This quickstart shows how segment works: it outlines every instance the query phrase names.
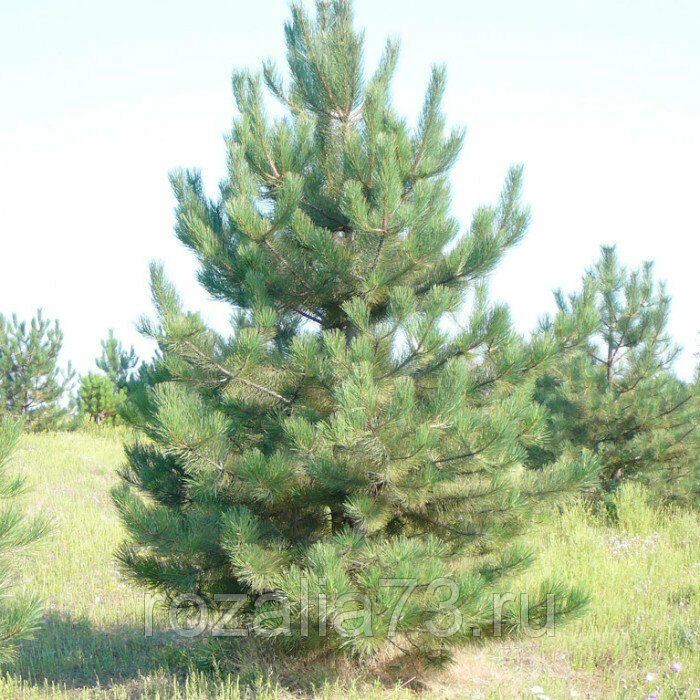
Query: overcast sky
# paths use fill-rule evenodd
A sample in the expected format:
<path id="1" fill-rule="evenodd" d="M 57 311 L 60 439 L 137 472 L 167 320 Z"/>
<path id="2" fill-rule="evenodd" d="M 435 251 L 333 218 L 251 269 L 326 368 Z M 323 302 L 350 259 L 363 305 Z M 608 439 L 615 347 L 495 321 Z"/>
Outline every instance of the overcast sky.
<path id="1" fill-rule="evenodd" d="M 358 23 L 367 27 L 367 62 L 375 60 L 388 33 L 402 38 L 402 57 L 395 87 L 395 104 L 413 121 L 418 113 L 431 62 L 445 62 L 450 70 L 446 107 L 450 120 L 468 127 L 466 148 L 454 174 L 454 210 L 466 227 L 476 205 L 496 199 L 510 163 L 526 163 L 526 198 L 534 211 L 531 232 L 494 276 L 494 293 L 509 302 L 520 330 L 531 330 L 540 314 L 552 308 L 551 288 L 574 289 L 602 243 L 617 243 L 624 260 L 634 265 L 653 258 L 659 277 L 667 279 L 674 298 L 670 331 L 686 349 L 678 370 L 689 378 L 698 348 L 700 138 L 700 3 L 696 0 L 523 0 L 457 1 L 356 0 Z M 173 204 L 166 173 L 175 166 L 201 167 L 212 193 L 224 170 L 223 136 L 234 115 L 229 77 L 234 66 L 257 66 L 265 56 L 283 58 L 283 23 L 289 13 L 284 0 L 122 0 L 118 2 L 98 0 L 3 0 L 0 4 L 0 312 L 29 316 L 39 306 L 63 323 L 66 355 L 82 371 L 89 371 L 108 327 L 145 354 L 150 348 L 133 330 L 135 317 L 150 310 L 146 268 L 150 259 L 161 259 L 189 305 L 220 326 L 229 313 L 209 301 L 195 283 L 193 261 L 172 236 Z"/>

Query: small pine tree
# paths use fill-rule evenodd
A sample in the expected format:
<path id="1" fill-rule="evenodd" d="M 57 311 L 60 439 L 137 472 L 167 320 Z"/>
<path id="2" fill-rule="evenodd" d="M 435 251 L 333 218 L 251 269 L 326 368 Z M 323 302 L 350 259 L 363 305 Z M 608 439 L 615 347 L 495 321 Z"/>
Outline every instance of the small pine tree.
<path id="1" fill-rule="evenodd" d="M 102 374 L 91 373 L 82 377 L 78 394 L 79 409 L 98 425 L 107 420 L 115 423 L 120 407 L 123 402 L 124 394 L 115 389 L 112 379 Z"/>
<path id="2" fill-rule="evenodd" d="M 556 372 L 540 378 L 536 398 L 549 409 L 551 416 L 552 447 L 536 453 L 534 463 L 539 464 L 555 459 L 564 451 L 590 450 L 598 456 L 602 464 L 601 483 L 604 492 L 610 492 L 624 479 L 635 478 L 648 482 L 663 496 L 696 501 L 700 492 L 700 455 L 697 430 L 700 406 L 698 384 L 686 384 L 673 375 L 672 364 L 678 353 L 666 330 L 671 299 L 662 285 L 654 281 L 652 264 L 647 262 L 639 270 L 630 270 L 621 264 L 614 247 L 604 247 L 600 259 L 585 277 L 583 291 L 566 299 L 559 291 L 556 296 L 559 309 L 566 314 L 585 297 L 592 298 L 598 310 L 600 321 L 582 349 L 566 359 Z"/>
<path id="3" fill-rule="evenodd" d="M 63 334 L 57 321 L 52 322 L 44 318 L 41 309 L 29 323 L 19 320 L 15 314 L 9 320 L 0 315 L 0 391 L 6 412 L 22 417 L 30 429 L 54 428 L 65 414 L 60 403 L 75 377 L 70 362 L 65 370 L 59 368 L 58 363 L 63 341 Z"/>
<path id="4" fill-rule="evenodd" d="M 507 605 L 499 627 L 493 597 L 532 557 L 517 542 L 538 509 L 596 477 L 596 465 L 589 459 L 561 462 L 537 473 L 523 471 L 523 442 L 539 443 L 544 431 L 543 411 L 531 400 L 535 377 L 557 357 L 561 342 L 575 343 L 587 316 L 562 316 L 551 330 L 526 343 L 513 331 L 506 307 L 490 305 L 483 283 L 505 254 L 524 235 L 529 215 L 520 203 L 521 170 L 511 171 L 498 206 L 480 208 L 464 234 L 450 215 L 449 172 L 461 149 L 462 131 L 445 134 L 443 69 L 434 68 L 419 123 L 414 130 L 392 110 L 389 95 L 398 47 L 389 41 L 377 72 L 365 79 L 362 35 L 355 31 L 349 1 L 318 2 L 315 22 L 296 4 L 286 30 L 291 86 L 268 63 L 260 76 L 237 72 L 232 83 L 240 114 L 228 139 L 229 173 L 216 202 L 206 197 L 199 174 L 184 171 L 171 178 L 177 200 L 177 236 L 198 255 L 204 288 L 236 309 L 231 338 L 215 334 L 197 315 L 183 311 L 177 293 L 157 266 L 151 272 L 158 323 L 143 321 L 143 331 L 156 339 L 161 352 L 135 400 L 134 415 L 149 440 L 129 447 L 123 485 L 114 497 L 130 536 L 118 556 L 133 578 L 174 598 L 199 595 L 214 606 L 218 594 L 247 594 L 251 602 L 240 615 L 250 630 L 276 626 L 275 615 L 291 614 L 290 643 L 370 654 L 390 643 L 439 663 L 451 648 L 474 638 L 513 632 L 544 615 L 549 593 L 554 618 L 579 612 L 586 597 L 578 590 L 551 583 L 532 599 L 527 620 Z M 265 114 L 263 82 L 287 113 L 275 122 Z M 372 622 L 358 633 L 357 601 L 370 605 Z M 450 578 L 455 598 L 443 604 L 439 580 Z M 406 580 L 413 592 L 404 600 L 405 588 L 386 581 Z M 462 621 L 449 635 L 442 633 L 456 617 Z"/>
<path id="5" fill-rule="evenodd" d="M 123 390 L 139 361 L 133 346 L 126 350 L 115 336 L 114 331 L 110 329 L 107 338 L 101 341 L 101 354 L 96 360 L 97 367 L 103 371 L 111 380 L 117 392 Z"/>
<path id="6" fill-rule="evenodd" d="M 14 565 L 17 561 L 18 554 L 44 536 L 46 529 L 45 524 L 38 520 L 30 520 L 21 513 L 15 502 L 23 487 L 22 480 L 11 475 L 7 468 L 8 460 L 21 432 L 22 426 L 21 421 L 7 418 L 0 422 L 0 661 L 6 661 L 13 656 L 18 642 L 31 636 L 39 624 L 41 613 L 41 606 L 36 598 L 19 598 L 13 594 Z"/>

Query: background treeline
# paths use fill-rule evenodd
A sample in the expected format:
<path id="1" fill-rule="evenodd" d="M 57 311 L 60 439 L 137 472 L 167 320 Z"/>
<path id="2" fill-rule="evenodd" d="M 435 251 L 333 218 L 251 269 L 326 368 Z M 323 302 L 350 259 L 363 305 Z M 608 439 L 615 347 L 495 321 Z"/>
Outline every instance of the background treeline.
<path id="1" fill-rule="evenodd" d="M 79 429 L 88 422 L 113 424 L 119 420 L 119 412 L 127 397 L 127 385 L 140 361 L 133 348 L 124 348 L 111 329 L 107 337 L 101 343 L 101 354 L 95 359 L 96 370 L 78 378 L 70 362 L 62 367 L 60 358 L 63 341 L 63 334 L 58 320 L 48 320 L 40 309 L 29 321 L 21 320 L 14 313 L 9 319 L 0 314 L 0 417 L 4 414 L 22 419 L 27 430 L 35 431 Z"/>

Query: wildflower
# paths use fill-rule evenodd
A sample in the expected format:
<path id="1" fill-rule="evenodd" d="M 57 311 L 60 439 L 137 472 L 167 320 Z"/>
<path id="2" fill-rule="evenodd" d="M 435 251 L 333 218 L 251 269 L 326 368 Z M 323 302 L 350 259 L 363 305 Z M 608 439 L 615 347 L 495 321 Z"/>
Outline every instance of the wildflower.
<path id="1" fill-rule="evenodd" d="M 544 693 L 544 689 L 540 686 L 534 686 L 530 689 L 532 694 L 537 695 L 541 695 Z"/>
<path id="2" fill-rule="evenodd" d="M 674 672 L 678 673 L 682 671 L 682 665 L 678 662 L 676 662 L 671 665 L 671 668 Z"/>
<path id="3" fill-rule="evenodd" d="M 646 675 L 645 680 L 648 682 L 652 682 L 655 678 L 655 674 L 648 672 Z"/>

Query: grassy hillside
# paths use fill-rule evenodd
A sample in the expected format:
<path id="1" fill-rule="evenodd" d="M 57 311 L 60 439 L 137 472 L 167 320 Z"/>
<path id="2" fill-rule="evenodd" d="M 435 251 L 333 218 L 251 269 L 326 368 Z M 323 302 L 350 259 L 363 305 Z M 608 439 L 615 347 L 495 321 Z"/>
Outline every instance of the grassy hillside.
<path id="1" fill-rule="evenodd" d="M 110 504 L 109 491 L 122 458 L 120 433 L 107 431 L 100 433 L 26 436 L 14 464 L 28 476 L 31 492 L 27 498 L 32 510 L 41 510 L 54 520 L 54 534 L 32 559 L 23 563 L 26 588 L 39 592 L 46 601 L 46 622 L 37 639 L 24 645 L 16 664 L 1 669 L 0 698 L 171 698 L 240 697 L 253 691 L 257 697 L 319 696 L 326 697 L 411 697 L 415 692 L 392 682 L 379 668 L 369 671 L 309 659 L 303 667 L 247 649 L 241 677 L 204 675 L 187 669 L 193 649 L 160 624 L 151 638 L 144 635 L 144 595 L 122 579 L 111 558 L 123 531 Z M 612 527 L 575 506 L 562 514 L 554 513 L 534 530 L 532 541 L 540 553 L 538 573 L 528 573 L 527 589 L 540 578 L 555 574 L 585 585 L 592 593 L 592 606 L 586 619 L 555 630 L 554 636 L 483 647 L 461 653 L 455 665 L 443 675 L 425 679 L 423 692 L 426 697 L 646 697 L 656 691 L 661 698 L 700 696 L 700 600 L 700 521 L 691 513 L 661 513 L 647 503 L 642 493 L 629 489 L 620 497 L 620 526 Z M 376 674 L 385 679 L 368 686 L 365 679 Z"/>

